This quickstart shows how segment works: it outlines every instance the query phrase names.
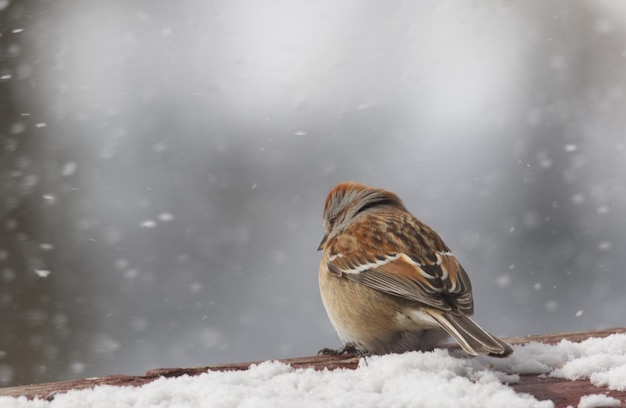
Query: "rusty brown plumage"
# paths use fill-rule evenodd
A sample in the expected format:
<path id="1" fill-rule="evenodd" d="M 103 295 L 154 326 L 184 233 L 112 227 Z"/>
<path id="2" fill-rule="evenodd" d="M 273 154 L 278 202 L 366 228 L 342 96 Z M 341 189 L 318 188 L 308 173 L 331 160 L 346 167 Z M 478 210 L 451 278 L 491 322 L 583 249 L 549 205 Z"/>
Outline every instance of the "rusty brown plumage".
<path id="1" fill-rule="evenodd" d="M 483 330 L 469 318 L 473 313 L 473 300 L 470 279 L 456 258 L 436 232 L 409 213 L 399 197 L 391 192 L 357 183 L 346 182 L 339 184 L 330 191 L 326 200 L 323 217 L 325 234 L 319 249 L 324 249 L 319 274 L 322 298 L 330 319 L 344 344 L 355 347 L 363 352 L 380 353 L 432 349 L 449 334 L 455 338 L 465 351 L 473 355 L 486 354 L 502 357 L 509 355 L 513 351 L 506 343 Z"/>

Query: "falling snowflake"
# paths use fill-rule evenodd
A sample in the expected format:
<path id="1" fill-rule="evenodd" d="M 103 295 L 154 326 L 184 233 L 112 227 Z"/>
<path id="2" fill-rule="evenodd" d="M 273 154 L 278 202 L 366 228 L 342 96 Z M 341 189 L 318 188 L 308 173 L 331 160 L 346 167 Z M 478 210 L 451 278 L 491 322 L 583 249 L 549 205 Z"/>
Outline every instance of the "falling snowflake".
<path id="1" fill-rule="evenodd" d="M 39 269 L 35 269 L 35 273 L 40 277 L 45 278 L 49 276 L 51 272 L 49 270 Z"/>

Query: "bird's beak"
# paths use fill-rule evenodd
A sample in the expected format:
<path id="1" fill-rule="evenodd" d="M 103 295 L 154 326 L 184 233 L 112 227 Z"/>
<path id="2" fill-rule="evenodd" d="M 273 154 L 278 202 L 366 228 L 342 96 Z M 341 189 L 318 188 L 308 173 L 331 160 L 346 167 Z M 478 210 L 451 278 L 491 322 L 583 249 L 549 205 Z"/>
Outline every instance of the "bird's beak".
<path id="1" fill-rule="evenodd" d="M 325 235 L 322 240 L 318 247 L 317 251 L 323 250 L 326 244 L 326 242 L 328 237 L 329 236 Z"/>

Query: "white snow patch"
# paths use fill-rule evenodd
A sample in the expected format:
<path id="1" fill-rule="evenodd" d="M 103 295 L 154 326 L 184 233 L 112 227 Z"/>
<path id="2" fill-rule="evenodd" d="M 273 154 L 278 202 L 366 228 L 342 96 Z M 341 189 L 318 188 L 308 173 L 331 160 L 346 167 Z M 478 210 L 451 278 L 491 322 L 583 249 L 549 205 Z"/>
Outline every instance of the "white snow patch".
<path id="1" fill-rule="evenodd" d="M 614 390 L 626 390 L 626 334 L 615 334 L 602 339 L 592 338 L 577 344 L 564 340 L 554 346 L 534 342 L 523 346 L 515 346 L 515 353 L 506 360 L 483 356 L 471 358 L 459 351 L 436 350 L 432 352 L 416 352 L 369 357 L 361 360 L 357 370 L 316 371 L 312 369 L 294 369 L 280 362 L 264 362 L 245 371 L 209 372 L 196 377 L 162 378 L 141 387 L 100 386 L 89 390 L 77 390 L 58 395 L 51 401 L 39 400 L 29 401 L 24 398 L 0 397 L 0 406 L 10 408 L 38 408 L 74 406 L 89 407 L 196 407 L 293 407 L 386 407 L 390 406 L 433 407 L 451 406 L 458 407 L 523 407 L 546 408 L 555 406 L 551 401 L 539 401 L 527 394 L 517 393 L 508 385 L 519 381 L 519 374 L 540 374 L 569 380 L 590 379 L 593 384 L 605 386 Z M 619 400 L 600 394 L 581 397 L 578 407 L 619 406 Z"/>
<path id="2" fill-rule="evenodd" d="M 621 407 L 621 402 L 617 399 L 601 394 L 591 394 L 593 395 L 582 396 L 578 405 L 578 408 L 586 408 L 609 407 Z"/>
<path id="3" fill-rule="evenodd" d="M 316 371 L 312 369 L 294 369 L 280 362 L 265 362 L 240 372 L 211 372 L 196 377 L 162 378 L 139 388 L 127 387 L 101 386 L 91 390 L 72 391 L 56 396 L 52 402 L 19 400 L 0 397 L 0 405 L 13 408 L 30 407 L 92 406 L 139 407 L 155 406 L 164 407 L 271 407 L 377 407 L 400 406 L 433 407 L 445 406 L 464 407 L 489 407 L 493 406 L 549 408 L 554 406 L 550 401 L 540 402 L 526 394 L 518 394 L 511 388 L 501 383 L 500 378 L 510 382 L 517 378 L 492 371 L 482 362 L 450 356 L 447 351 L 438 350 L 430 353 L 412 353 L 369 358 L 362 360 L 357 370 Z"/>

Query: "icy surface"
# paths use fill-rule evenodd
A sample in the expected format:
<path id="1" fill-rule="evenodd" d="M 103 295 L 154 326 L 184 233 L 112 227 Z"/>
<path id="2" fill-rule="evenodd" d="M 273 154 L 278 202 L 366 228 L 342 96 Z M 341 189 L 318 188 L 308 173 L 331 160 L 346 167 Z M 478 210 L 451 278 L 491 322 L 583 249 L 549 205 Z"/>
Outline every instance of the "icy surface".
<path id="1" fill-rule="evenodd" d="M 56 396 L 52 401 L 37 400 L 29 401 L 23 398 L 0 397 L 0 405 L 4 408 L 64 407 L 69 406 L 92 407 L 235 407 L 290 407 L 295 406 L 318 407 L 514 407 L 553 407 L 552 401 L 539 401 L 527 394 L 517 393 L 508 385 L 519 381 L 519 374 L 540 374 L 569 379 L 590 379 L 594 384 L 603 385 L 616 390 L 626 390 L 626 335 L 620 334 L 601 339 L 590 339 L 581 343 L 563 341 L 556 345 L 547 345 L 536 343 L 515 347 L 515 352 L 510 358 L 501 360 L 489 357 L 468 358 L 460 352 L 449 353 L 445 350 L 424 353 L 418 352 L 369 357 L 360 361 L 359 368 L 355 370 L 316 371 L 312 369 L 295 369 L 279 362 L 265 362 L 246 371 L 224 372 L 211 372 L 196 377 L 162 378 L 141 387 L 128 387 L 100 386 L 92 390 L 73 391 Z M 596 393 L 579 399 L 578 407 L 619 406 L 619 400 Z"/>

